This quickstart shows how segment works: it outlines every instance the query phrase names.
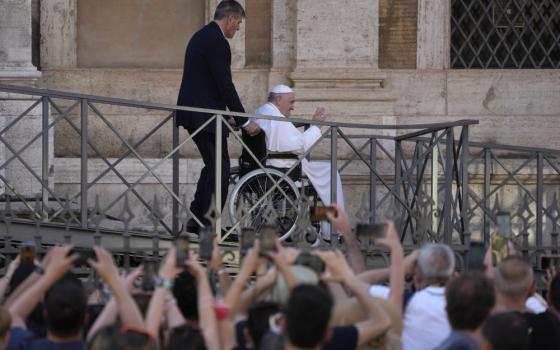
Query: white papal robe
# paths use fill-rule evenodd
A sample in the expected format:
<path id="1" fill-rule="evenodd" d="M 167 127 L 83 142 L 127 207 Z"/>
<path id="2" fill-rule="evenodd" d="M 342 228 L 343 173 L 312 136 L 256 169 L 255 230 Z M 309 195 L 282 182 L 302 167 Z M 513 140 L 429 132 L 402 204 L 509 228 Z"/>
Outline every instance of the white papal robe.
<path id="1" fill-rule="evenodd" d="M 299 130 L 289 121 L 285 122 L 260 119 L 254 118 L 255 121 L 265 133 L 266 137 L 266 147 L 269 152 L 287 152 L 302 155 L 309 150 L 314 143 L 321 138 L 321 132 L 318 126 L 312 126 L 303 132 Z M 322 202 L 327 206 L 331 204 L 331 166 L 330 162 L 324 161 L 309 161 L 303 158 L 302 163 L 302 170 L 309 179 L 317 192 Z M 285 118 L 275 105 L 269 102 L 259 107 L 255 112 L 256 115 L 263 115 L 280 117 Z M 268 159 L 267 164 L 274 167 L 283 168 L 290 168 L 296 161 L 292 159 Z M 344 200 L 340 176 L 337 171 L 337 203 L 344 209 Z M 322 225 L 322 229 L 324 237 L 330 237 L 329 228 L 330 225 Z"/>

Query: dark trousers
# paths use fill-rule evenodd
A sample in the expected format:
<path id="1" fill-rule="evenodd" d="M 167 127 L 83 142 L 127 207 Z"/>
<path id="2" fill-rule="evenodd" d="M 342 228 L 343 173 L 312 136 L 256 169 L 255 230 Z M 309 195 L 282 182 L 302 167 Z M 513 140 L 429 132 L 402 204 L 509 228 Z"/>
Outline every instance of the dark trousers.
<path id="1" fill-rule="evenodd" d="M 199 177 L 195 194 L 194 199 L 191 203 L 190 208 L 191 212 L 204 223 L 206 223 L 204 216 L 207 212 L 210 206 L 212 197 L 215 192 L 216 149 L 215 134 L 202 131 L 193 137 L 193 140 L 197 146 L 202 157 L 204 165 Z M 227 137 L 222 137 L 222 169 L 222 180 L 222 201 L 221 205 L 222 211 L 226 202 L 228 190 L 230 166 L 230 162 L 227 144 Z"/>

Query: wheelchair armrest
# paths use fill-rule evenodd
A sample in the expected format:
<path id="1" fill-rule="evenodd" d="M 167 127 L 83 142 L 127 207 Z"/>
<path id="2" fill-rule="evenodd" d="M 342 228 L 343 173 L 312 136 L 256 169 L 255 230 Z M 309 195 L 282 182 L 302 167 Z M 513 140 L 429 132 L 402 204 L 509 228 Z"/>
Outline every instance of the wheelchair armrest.
<path id="1" fill-rule="evenodd" d="M 306 129 L 310 127 L 312 125 L 309 123 L 293 122 L 293 124 L 296 128 L 303 127 Z"/>

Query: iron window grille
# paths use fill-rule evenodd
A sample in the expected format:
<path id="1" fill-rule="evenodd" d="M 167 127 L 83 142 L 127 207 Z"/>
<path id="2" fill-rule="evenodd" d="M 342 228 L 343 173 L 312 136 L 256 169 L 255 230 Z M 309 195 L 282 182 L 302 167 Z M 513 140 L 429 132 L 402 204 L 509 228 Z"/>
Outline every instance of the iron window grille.
<path id="1" fill-rule="evenodd" d="M 451 20 L 451 68 L 490 68 L 549 69 L 560 68 L 560 0 L 451 0 L 452 11 Z"/>

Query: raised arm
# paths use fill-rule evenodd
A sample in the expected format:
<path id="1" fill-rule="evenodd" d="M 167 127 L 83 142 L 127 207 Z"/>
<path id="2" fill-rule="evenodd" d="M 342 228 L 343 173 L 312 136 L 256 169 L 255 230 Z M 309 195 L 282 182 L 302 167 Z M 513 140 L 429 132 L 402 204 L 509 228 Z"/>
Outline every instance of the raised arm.
<path id="1" fill-rule="evenodd" d="M 332 204 L 337 210 L 337 215 L 335 216 L 328 212 L 327 211 L 327 216 L 330 221 L 341 234 L 344 238 L 344 242 L 347 248 L 348 260 L 352 268 L 356 274 L 366 271 L 366 266 L 364 257 L 361 251 L 355 235 L 352 231 L 350 221 L 347 213 L 339 206 L 336 204 Z"/>
<path id="2" fill-rule="evenodd" d="M 0 280 L 0 299 L 3 300 L 5 295 L 6 290 L 12 277 L 14 272 L 17 268 L 19 265 L 20 261 L 20 257 L 19 255 L 15 258 L 17 259 L 12 260 L 6 269 L 6 271 L 4 275 Z"/>
<path id="3" fill-rule="evenodd" d="M 355 276 L 341 252 L 337 250 L 328 252 L 316 252 L 323 260 L 327 268 L 326 280 L 343 283 L 356 297 L 367 315 L 366 319 L 354 325 L 358 331 L 358 346 L 362 346 L 374 338 L 383 334 L 388 330 L 391 325 L 391 321 L 388 315 L 384 311 L 368 293 L 368 285 Z"/>
<path id="4" fill-rule="evenodd" d="M 207 350 L 220 350 L 220 334 L 218 330 L 218 323 L 214 307 L 214 300 L 205 270 L 196 259 L 196 255 L 191 252 L 187 265 L 190 272 L 196 277 L 198 284 L 198 301 L 199 323 L 199 327 L 203 335 Z"/>
<path id="5" fill-rule="evenodd" d="M 398 310 L 403 310 L 403 299 L 405 279 L 405 273 L 403 261 L 403 249 L 396 231 L 393 221 L 386 221 L 385 226 L 386 237 L 376 240 L 375 243 L 388 247 L 391 255 L 390 276 L 390 288 L 389 299 L 395 306 L 396 304 Z"/>
<path id="6" fill-rule="evenodd" d="M 253 248 L 249 250 L 242 263 L 238 274 L 227 293 L 224 300 L 230 309 L 229 318 L 231 319 L 236 315 L 240 296 L 242 291 L 251 275 L 253 274 L 257 266 L 259 257 L 260 247 L 259 240 L 255 240 Z"/>
<path id="7" fill-rule="evenodd" d="M 111 254 L 106 250 L 99 246 L 95 246 L 94 249 L 97 259 L 96 261 L 89 259 L 88 262 L 91 267 L 95 269 L 103 281 L 110 287 L 118 308 L 121 319 L 124 324 L 134 327 L 143 328 L 145 325 L 139 309 L 137 305 L 128 291 L 123 280 L 119 276 L 117 268 L 114 263 Z"/>
<path id="8" fill-rule="evenodd" d="M 170 288 L 172 288 L 174 279 L 180 271 L 180 269 L 176 267 L 176 252 L 175 247 L 171 247 L 168 252 L 159 270 L 159 279 L 149 305 L 146 317 L 146 327 L 151 334 L 158 334 L 159 329 L 165 307 L 166 300 L 170 294 Z"/>
<path id="9" fill-rule="evenodd" d="M 51 259 L 43 275 L 32 285 L 19 296 L 9 308 L 10 313 L 12 317 L 12 326 L 25 328 L 25 319 L 32 311 L 48 289 L 66 273 L 71 268 L 74 261 L 78 258 L 78 254 L 67 256 L 72 247 L 71 245 L 52 247 Z"/>

